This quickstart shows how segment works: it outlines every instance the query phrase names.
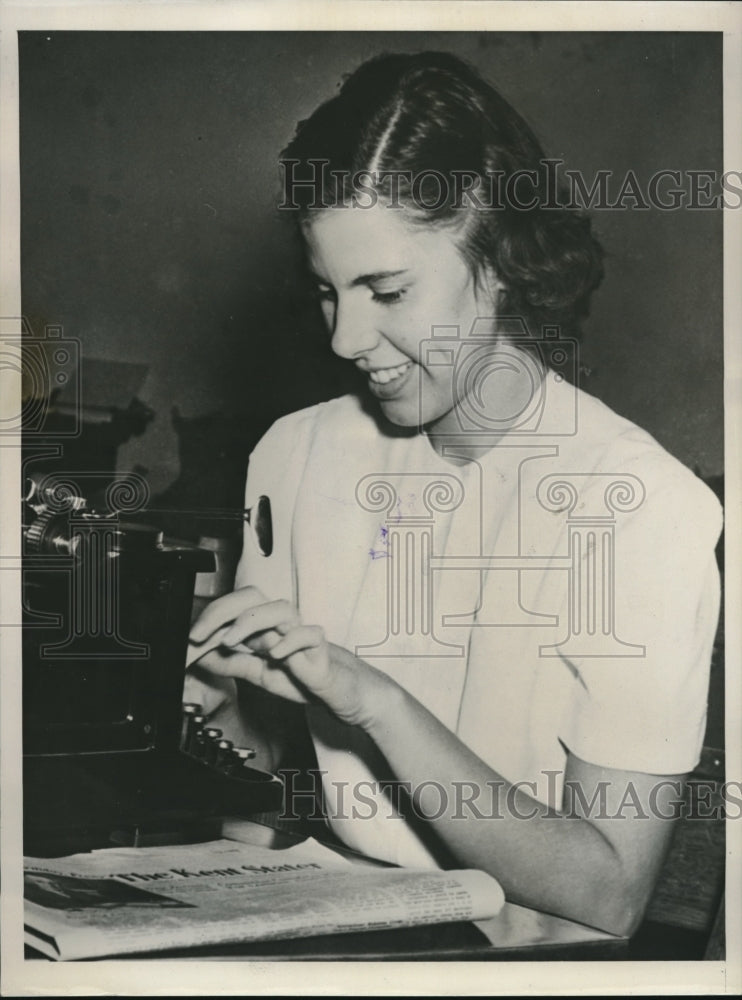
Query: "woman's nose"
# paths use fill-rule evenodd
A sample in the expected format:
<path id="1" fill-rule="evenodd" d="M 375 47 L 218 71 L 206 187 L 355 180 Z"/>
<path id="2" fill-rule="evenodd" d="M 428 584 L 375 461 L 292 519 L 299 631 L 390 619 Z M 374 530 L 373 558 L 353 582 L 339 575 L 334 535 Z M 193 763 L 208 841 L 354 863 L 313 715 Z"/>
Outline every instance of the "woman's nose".
<path id="1" fill-rule="evenodd" d="M 353 308 L 347 303 L 338 302 L 336 306 L 331 342 L 332 349 L 338 356 L 351 360 L 355 359 L 371 351 L 378 343 L 380 336 L 369 316 L 364 314 L 363 308 Z"/>

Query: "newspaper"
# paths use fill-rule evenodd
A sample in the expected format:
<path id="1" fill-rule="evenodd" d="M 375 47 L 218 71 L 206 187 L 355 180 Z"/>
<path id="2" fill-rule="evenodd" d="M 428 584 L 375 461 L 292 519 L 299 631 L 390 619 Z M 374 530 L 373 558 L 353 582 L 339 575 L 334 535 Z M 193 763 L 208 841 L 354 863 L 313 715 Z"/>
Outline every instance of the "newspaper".
<path id="1" fill-rule="evenodd" d="M 505 901 L 498 882 L 483 872 L 472 870 L 453 871 L 360 867 L 311 839 L 282 851 L 223 839 L 204 844 L 148 848 L 108 849 L 56 859 L 24 858 L 25 941 L 51 959 L 68 960 L 147 952 L 203 945 L 226 944 L 483 919 L 496 915 Z"/>

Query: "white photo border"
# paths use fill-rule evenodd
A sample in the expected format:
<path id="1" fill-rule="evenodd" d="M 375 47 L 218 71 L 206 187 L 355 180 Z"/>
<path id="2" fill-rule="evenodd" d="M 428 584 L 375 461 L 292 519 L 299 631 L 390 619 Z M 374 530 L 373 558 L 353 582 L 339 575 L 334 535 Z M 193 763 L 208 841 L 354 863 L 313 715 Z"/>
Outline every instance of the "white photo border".
<path id="1" fill-rule="evenodd" d="M 20 636 L 6 632 L 1 637 L 0 707 L 2 815 L 2 996 L 71 995 L 380 995 L 534 995 L 585 994 L 608 995 L 736 994 L 742 991 L 742 884 L 741 823 L 728 823 L 727 916 L 727 962 L 446 963 L 445 970 L 437 963 L 287 963 L 171 961 L 31 962 L 23 961 L 20 781 L 20 678 L 11 665 L 20 662 Z M 111 0 L 60 3 L 32 0 L 0 7 L 2 78 L 1 134 L 0 243 L 3 249 L 0 288 L 3 315 L 20 315 L 20 213 L 18 141 L 18 30 L 254 31 L 277 29 L 307 30 L 568 31 L 718 31 L 724 33 L 724 170 L 742 167 L 742 134 L 738 128 L 742 88 L 742 6 L 736 3 L 694 2 L 492 2 L 488 0 L 303 0 L 226 0 L 213 4 L 174 0 L 160 4 Z M 728 774 L 742 775 L 742 616 L 740 499 L 742 495 L 742 305 L 742 211 L 724 213 L 726 528 L 726 651 L 726 731 Z M 20 534 L 18 449 L 4 449 L 0 525 L 5 539 Z M 10 615 L 21 607 L 12 573 L 0 574 L 2 610 Z M 13 398 L 0 403 L 14 408 Z"/>

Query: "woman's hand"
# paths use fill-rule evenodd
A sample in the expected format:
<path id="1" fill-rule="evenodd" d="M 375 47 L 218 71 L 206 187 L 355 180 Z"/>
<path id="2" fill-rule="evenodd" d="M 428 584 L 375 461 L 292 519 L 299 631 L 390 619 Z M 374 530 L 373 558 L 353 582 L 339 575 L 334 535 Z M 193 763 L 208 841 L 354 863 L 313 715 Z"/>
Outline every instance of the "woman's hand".
<path id="1" fill-rule="evenodd" d="M 209 672 L 245 680 L 276 695 L 298 702 L 319 700 L 343 721 L 356 725 L 369 726 L 377 705 L 382 703 L 384 687 L 393 683 L 382 674 L 341 647 L 328 643 L 321 627 L 303 625 L 295 607 L 285 600 L 269 601 L 256 587 L 246 587 L 218 599 L 207 607 L 192 628 L 190 637 L 189 662 L 199 661 Z"/>

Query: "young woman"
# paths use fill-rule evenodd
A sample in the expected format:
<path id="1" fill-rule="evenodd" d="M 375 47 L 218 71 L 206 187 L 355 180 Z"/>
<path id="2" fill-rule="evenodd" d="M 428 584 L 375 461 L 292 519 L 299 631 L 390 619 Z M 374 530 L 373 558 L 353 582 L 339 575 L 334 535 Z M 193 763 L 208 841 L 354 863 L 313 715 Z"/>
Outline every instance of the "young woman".
<path id="1" fill-rule="evenodd" d="M 703 736 L 709 663 L 719 599 L 714 552 L 721 512 L 711 492 L 645 433 L 575 387 L 576 331 L 602 274 L 601 253 L 586 219 L 558 199 L 539 143 L 517 113 L 471 69 L 449 54 L 382 56 L 364 65 L 304 123 L 284 155 L 285 207 L 296 213 L 334 351 L 357 367 L 364 384 L 358 395 L 335 399 L 279 420 L 250 457 L 246 505 L 265 493 L 272 502 L 276 544 L 267 560 L 246 544 L 234 592 L 210 604 L 192 631 L 198 675 L 259 720 L 273 696 L 304 705 L 318 760 L 328 821 L 347 845 L 402 865 L 451 865 L 481 868 L 497 877 L 512 900 L 623 934 L 637 927 L 666 850 L 684 775 L 696 764 Z M 278 764 L 276 727 L 266 764 Z"/>

